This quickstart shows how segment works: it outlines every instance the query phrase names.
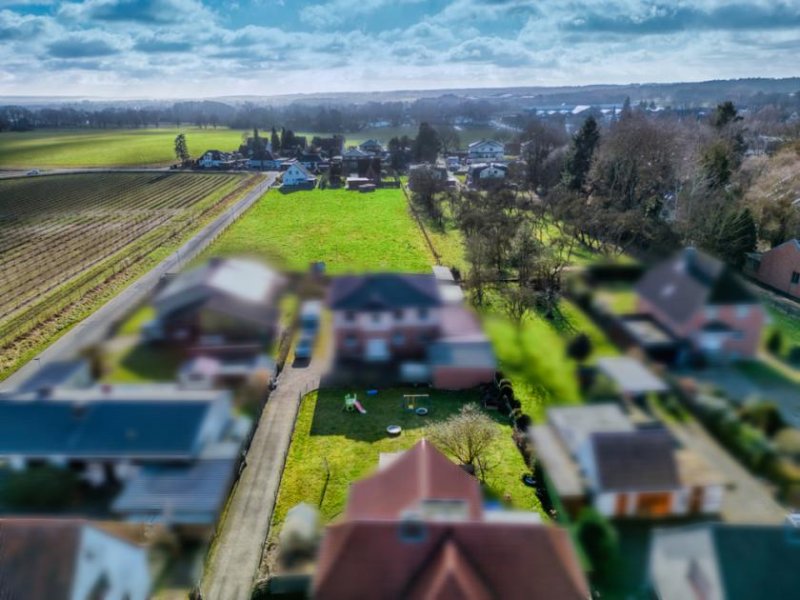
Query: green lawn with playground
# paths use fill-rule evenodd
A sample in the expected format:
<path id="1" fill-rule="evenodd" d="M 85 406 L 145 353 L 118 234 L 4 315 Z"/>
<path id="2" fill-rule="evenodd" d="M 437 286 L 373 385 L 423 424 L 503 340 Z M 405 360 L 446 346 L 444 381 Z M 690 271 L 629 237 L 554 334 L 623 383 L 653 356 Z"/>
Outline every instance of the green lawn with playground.
<path id="1" fill-rule="evenodd" d="M 380 453 L 403 451 L 424 437 L 426 427 L 433 422 L 443 420 L 458 412 L 464 403 L 479 401 L 478 391 L 452 392 L 412 388 L 391 388 L 369 396 L 365 390 L 340 390 L 324 389 L 306 396 L 302 401 L 283 475 L 273 519 L 272 537 L 276 537 L 288 510 L 300 502 L 306 502 L 318 508 L 324 521 L 328 522 L 340 516 L 345 508 L 350 484 L 369 475 L 377 468 Z M 488 499 L 507 499 L 514 508 L 540 511 L 540 505 L 533 489 L 527 487 L 520 481 L 526 466 L 511 437 L 512 429 L 507 419 L 492 411 L 500 434 L 494 443 L 490 458 L 491 466 L 484 489 Z M 353 403 L 348 411 L 347 396 L 354 397 L 365 411 L 363 415 Z M 403 431 L 395 437 L 387 433 L 387 426 L 398 425 Z M 427 408 L 428 415 L 418 416 L 416 408 Z M 422 393 L 428 397 L 407 398 Z"/>

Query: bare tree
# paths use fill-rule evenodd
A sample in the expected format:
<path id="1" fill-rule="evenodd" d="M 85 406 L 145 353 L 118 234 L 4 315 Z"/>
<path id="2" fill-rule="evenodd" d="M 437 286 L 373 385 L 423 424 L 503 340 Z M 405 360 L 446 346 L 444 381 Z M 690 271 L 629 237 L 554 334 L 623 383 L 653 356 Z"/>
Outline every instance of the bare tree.
<path id="1" fill-rule="evenodd" d="M 496 425 L 474 402 L 463 406 L 458 414 L 452 416 L 446 420 L 431 426 L 428 430 L 428 437 L 438 448 L 452 456 L 463 464 L 471 467 L 480 478 L 484 480 L 488 467 L 487 454 L 498 436 L 498 430 Z"/>

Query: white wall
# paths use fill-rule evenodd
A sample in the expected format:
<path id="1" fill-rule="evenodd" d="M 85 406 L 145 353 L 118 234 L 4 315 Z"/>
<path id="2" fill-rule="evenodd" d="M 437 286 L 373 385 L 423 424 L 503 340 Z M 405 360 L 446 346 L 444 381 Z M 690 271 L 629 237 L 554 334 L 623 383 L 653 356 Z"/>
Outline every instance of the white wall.
<path id="1" fill-rule="evenodd" d="M 72 591 L 70 597 L 74 600 L 85 600 L 100 577 L 105 574 L 110 585 L 109 593 L 105 596 L 106 600 L 147 600 L 151 584 L 146 554 L 144 550 L 93 527 L 86 525 L 82 531 Z"/>

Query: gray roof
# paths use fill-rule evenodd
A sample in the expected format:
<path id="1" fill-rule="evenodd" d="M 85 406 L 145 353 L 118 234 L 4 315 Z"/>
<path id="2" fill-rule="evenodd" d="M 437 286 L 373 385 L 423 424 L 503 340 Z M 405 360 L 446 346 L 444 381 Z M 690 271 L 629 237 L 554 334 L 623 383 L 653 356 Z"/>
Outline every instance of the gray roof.
<path id="1" fill-rule="evenodd" d="M 698 588 L 703 589 L 710 600 L 741 600 L 795 598 L 800 586 L 800 531 L 793 531 L 790 525 L 740 525 L 716 523 L 661 529 L 654 532 L 650 556 L 650 576 L 654 589 L 661 600 L 682 600 L 693 596 Z"/>
<path id="2" fill-rule="evenodd" d="M 636 286 L 637 293 L 664 312 L 672 320 L 679 323 L 685 322 L 699 309 L 707 305 L 724 305 L 757 304 L 758 301 L 731 269 L 718 260 L 693 248 L 686 248 L 673 257 L 649 269 Z"/>
<path id="3" fill-rule="evenodd" d="M 673 440 L 665 430 L 657 429 L 644 429 L 631 432 L 606 432 L 593 434 L 590 439 L 597 476 L 597 485 L 599 490 L 618 491 L 665 491 L 681 488 Z"/>
<path id="4" fill-rule="evenodd" d="M 122 492 L 113 503 L 111 511 L 134 518 L 149 515 L 159 517 L 164 521 L 171 522 L 203 524 L 213 524 L 226 500 L 232 484 L 237 459 L 221 459 L 199 460 L 187 466 L 166 466 L 158 465 L 142 468 L 127 484 Z"/>
<path id="5" fill-rule="evenodd" d="M 497 363 L 491 343 L 487 341 L 479 341 L 475 342 L 467 341 L 445 341 L 435 342 L 430 347 L 428 353 L 429 362 L 433 367 L 442 366 L 448 366 L 466 368 L 489 368 L 496 369 Z"/>
<path id="6" fill-rule="evenodd" d="M 558 434 L 562 442 L 573 456 L 577 455 L 578 451 L 593 433 L 604 432 L 628 432 L 634 430 L 634 426 L 616 403 L 599 403 L 580 406 L 572 406 L 552 407 L 547 410 L 548 420 Z"/>
<path id="7" fill-rule="evenodd" d="M 44 363 L 34 374 L 23 382 L 16 391 L 21 393 L 34 392 L 63 385 L 69 385 L 71 381 L 74 377 L 78 377 L 84 372 L 88 372 L 88 364 L 86 360 L 76 360 L 72 361 L 56 361 Z"/>
<path id="8" fill-rule="evenodd" d="M 625 356 L 618 357 L 604 357 L 597 360 L 598 369 L 613 380 L 616 385 L 623 393 L 640 394 L 651 392 L 663 392 L 669 389 L 667 385 L 638 360 Z"/>
<path id="9" fill-rule="evenodd" d="M 211 402 L 188 401 L 172 402 L 93 401 L 84 403 L 68 402 L 63 400 L 45 401 L 25 401 L 3 400 L 0 404 L 0 456 L 19 455 L 30 457 L 60 455 L 68 457 L 127 458 L 159 458 L 188 459 L 198 451 L 200 432 L 211 407 Z"/>
<path id="10" fill-rule="evenodd" d="M 431 274 L 403 274 L 378 273 L 363 275 L 338 277 L 332 281 L 328 296 L 328 305 L 335 310 L 388 310 L 406 308 L 421 308 L 438 307 L 441 303 L 436 278 Z"/>

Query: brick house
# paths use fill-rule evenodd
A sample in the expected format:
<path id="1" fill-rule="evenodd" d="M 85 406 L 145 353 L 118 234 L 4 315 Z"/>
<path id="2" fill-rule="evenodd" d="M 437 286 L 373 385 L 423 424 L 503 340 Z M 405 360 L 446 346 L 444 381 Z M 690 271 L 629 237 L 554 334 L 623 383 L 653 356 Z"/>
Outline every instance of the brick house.
<path id="1" fill-rule="evenodd" d="M 637 312 L 648 315 L 677 339 L 685 343 L 693 350 L 712 360 L 733 360 L 754 357 L 758 351 L 762 329 L 766 321 L 766 313 L 755 296 L 729 267 L 720 261 L 693 248 L 686 248 L 675 256 L 652 267 L 636 285 Z"/>
<path id="2" fill-rule="evenodd" d="M 800 240 L 792 239 L 764 253 L 748 255 L 745 266 L 745 273 L 762 283 L 772 288 L 795 298 L 800 298 Z"/>
<path id="3" fill-rule="evenodd" d="M 370 362 L 386 362 L 397 359 L 418 359 L 423 358 L 429 344 L 439 336 L 443 302 L 440 297 L 435 276 L 424 274 L 396 274 L 378 273 L 368 275 L 339 277 L 333 281 L 328 296 L 328 305 L 332 311 L 335 348 L 338 358 L 352 359 Z"/>

